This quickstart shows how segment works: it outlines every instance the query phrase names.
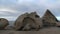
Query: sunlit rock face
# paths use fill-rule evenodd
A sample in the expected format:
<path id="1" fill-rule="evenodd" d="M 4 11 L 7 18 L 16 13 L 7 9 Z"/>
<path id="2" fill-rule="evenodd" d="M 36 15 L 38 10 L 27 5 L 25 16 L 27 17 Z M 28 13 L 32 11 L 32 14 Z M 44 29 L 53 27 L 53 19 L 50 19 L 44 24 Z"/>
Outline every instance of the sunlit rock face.
<path id="1" fill-rule="evenodd" d="M 9 23 L 7 19 L 1 18 L 0 19 L 0 29 L 5 29 L 5 27 L 9 25 Z"/>
<path id="2" fill-rule="evenodd" d="M 18 30 L 27 31 L 36 30 L 40 30 L 38 29 L 42 27 L 42 22 L 40 18 L 37 14 L 36 12 L 33 12 L 29 14 L 27 13 L 23 14 L 17 18 L 17 21 L 16 19 L 14 26 L 15 24 L 15 30 Z"/>
<path id="3" fill-rule="evenodd" d="M 54 15 L 53 15 L 48 9 L 42 18 L 42 21 L 44 25 L 42 26 L 56 26 L 56 22 L 58 22 L 58 21 Z"/>

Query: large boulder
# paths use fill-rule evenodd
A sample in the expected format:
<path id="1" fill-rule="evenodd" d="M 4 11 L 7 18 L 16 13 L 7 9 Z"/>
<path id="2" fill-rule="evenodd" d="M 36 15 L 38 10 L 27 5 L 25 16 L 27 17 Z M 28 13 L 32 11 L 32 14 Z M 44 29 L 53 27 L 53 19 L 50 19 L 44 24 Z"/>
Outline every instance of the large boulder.
<path id="1" fill-rule="evenodd" d="M 25 31 L 37 30 L 42 27 L 42 22 L 40 18 L 37 14 L 36 12 L 33 12 L 29 14 L 27 13 L 26 13 L 18 17 L 18 18 L 15 22 L 15 30 L 24 30 L 22 31 L 26 30 Z"/>
<path id="2" fill-rule="evenodd" d="M 24 13 L 26 14 L 23 14 L 17 18 L 14 24 L 15 30 L 17 30 L 21 29 L 23 23 L 22 23 L 24 18 L 27 17 L 28 13 Z"/>
<path id="3" fill-rule="evenodd" d="M 6 26 L 10 24 L 9 23 L 7 19 L 1 18 L 0 19 L 0 29 L 5 29 Z"/>
<path id="4" fill-rule="evenodd" d="M 44 25 L 42 26 L 56 26 L 56 22 L 58 22 L 57 18 L 52 14 L 50 10 L 47 10 L 42 18 L 42 21 Z"/>

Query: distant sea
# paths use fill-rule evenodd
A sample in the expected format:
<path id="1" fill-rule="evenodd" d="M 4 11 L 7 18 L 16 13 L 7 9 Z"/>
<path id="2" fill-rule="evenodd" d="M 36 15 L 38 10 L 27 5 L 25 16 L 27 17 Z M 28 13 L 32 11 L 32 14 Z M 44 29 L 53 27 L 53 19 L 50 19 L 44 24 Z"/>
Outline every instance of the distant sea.
<path id="1" fill-rule="evenodd" d="M 9 26 L 14 26 L 14 21 L 9 21 Z"/>

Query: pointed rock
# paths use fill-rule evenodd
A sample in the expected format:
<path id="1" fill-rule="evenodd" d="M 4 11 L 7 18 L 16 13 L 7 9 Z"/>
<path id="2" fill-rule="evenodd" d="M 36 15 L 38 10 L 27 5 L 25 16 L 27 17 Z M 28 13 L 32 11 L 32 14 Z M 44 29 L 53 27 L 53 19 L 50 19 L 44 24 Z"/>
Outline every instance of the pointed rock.
<path id="1" fill-rule="evenodd" d="M 47 10 L 43 17 L 42 18 L 42 19 L 44 26 L 55 26 L 57 21 L 58 21 L 54 15 L 50 12 L 51 11 L 47 9 Z"/>

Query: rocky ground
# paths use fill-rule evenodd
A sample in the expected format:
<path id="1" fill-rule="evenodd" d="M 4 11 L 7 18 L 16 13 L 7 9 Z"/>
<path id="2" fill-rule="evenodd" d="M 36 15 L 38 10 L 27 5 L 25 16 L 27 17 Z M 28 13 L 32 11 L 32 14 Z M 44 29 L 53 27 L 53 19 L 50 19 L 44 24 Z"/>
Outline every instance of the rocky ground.
<path id="1" fill-rule="evenodd" d="M 58 27 L 47 27 L 49 28 L 45 28 L 38 30 L 40 31 L 21 31 L 9 30 L 0 30 L 0 34 L 60 34 L 60 28 Z"/>

